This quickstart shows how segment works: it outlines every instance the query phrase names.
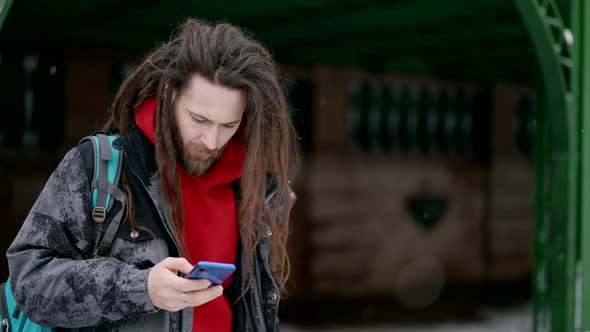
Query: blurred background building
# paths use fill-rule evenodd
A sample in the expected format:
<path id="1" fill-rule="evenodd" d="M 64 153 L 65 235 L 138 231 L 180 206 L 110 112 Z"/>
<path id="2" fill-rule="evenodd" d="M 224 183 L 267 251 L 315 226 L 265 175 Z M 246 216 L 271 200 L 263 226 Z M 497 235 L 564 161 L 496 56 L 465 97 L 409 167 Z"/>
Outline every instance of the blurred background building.
<path id="1" fill-rule="evenodd" d="M 562 181 L 550 171 L 534 173 L 537 166 L 549 167 L 536 144 L 547 134 L 551 116 L 541 116 L 556 103 L 547 102 L 548 86 L 562 87 L 541 69 L 549 66 L 540 53 L 539 38 L 555 42 L 553 51 L 563 60 L 572 60 L 565 32 L 576 22 L 569 13 L 585 1 L 485 0 L 428 0 L 206 1 L 158 0 L 130 1 L 0 0 L 0 8 L 10 9 L 0 32 L 0 252 L 5 252 L 54 167 L 79 139 L 98 129 L 120 84 L 145 52 L 168 39 L 173 28 L 188 15 L 212 21 L 227 20 L 248 30 L 270 50 L 278 63 L 304 153 L 303 169 L 295 184 L 299 197 L 292 226 L 293 273 L 289 293 L 281 308 L 283 321 L 294 326 L 312 326 L 431 322 L 479 319 L 483 308 L 515 307 L 538 327 L 562 323 L 553 306 L 572 300 L 571 290 L 577 289 L 573 272 L 579 247 L 565 248 L 574 228 L 553 228 L 562 251 L 535 244 L 535 220 L 549 220 L 537 228 L 537 236 L 553 224 L 542 207 L 560 200 L 548 194 L 543 178 Z M 8 276 L 6 257 L 0 254 L 0 279 Z M 550 29 L 553 17 L 554 30 L 533 31 L 535 19 Z M 560 293 L 548 299 L 547 285 L 551 280 Z M 549 258 L 561 254 L 565 263 L 548 266 Z M 574 303 L 559 312 L 565 317 L 574 317 Z M 566 212 L 548 210 L 556 221 Z M 537 37 L 548 31 L 559 31 L 554 35 Z M 585 212 L 578 204 L 571 209 Z M 537 297 L 533 316 L 533 294 Z M 539 254 L 534 266 L 533 252 Z"/>

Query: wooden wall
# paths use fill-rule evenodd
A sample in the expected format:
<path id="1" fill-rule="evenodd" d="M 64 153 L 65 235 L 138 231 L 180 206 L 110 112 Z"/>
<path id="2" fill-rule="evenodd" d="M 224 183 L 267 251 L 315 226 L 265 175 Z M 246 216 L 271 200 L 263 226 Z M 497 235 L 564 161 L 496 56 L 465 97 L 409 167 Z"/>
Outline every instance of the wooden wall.
<path id="1" fill-rule="evenodd" d="M 425 306 L 435 301 L 447 284 L 474 283 L 518 280 L 529 276 L 532 264 L 531 252 L 533 219 L 534 169 L 530 153 L 518 148 L 516 138 L 520 119 L 514 114 L 523 95 L 534 99 L 531 88 L 504 84 L 481 85 L 419 77 L 374 74 L 331 67 L 318 67 L 306 72 L 286 71 L 288 76 L 311 81 L 310 127 L 314 144 L 306 153 L 303 170 L 297 181 L 298 190 L 301 194 L 296 213 L 294 242 L 296 249 L 294 259 L 298 268 L 293 273 L 295 296 L 325 295 L 355 297 L 391 294 L 409 306 Z M 351 144 L 350 124 L 352 101 L 350 83 L 355 81 L 369 84 L 425 86 L 430 89 L 464 90 L 487 93 L 487 118 L 478 118 L 485 128 L 476 127 L 489 139 L 489 151 L 465 153 L 452 153 L 409 151 L 359 150 Z M 445 199 L 448 207 L 439 222 L 429 227 L 422 226 L 411 213 L 408 201 L 413 197 L 432 197 Z"/>

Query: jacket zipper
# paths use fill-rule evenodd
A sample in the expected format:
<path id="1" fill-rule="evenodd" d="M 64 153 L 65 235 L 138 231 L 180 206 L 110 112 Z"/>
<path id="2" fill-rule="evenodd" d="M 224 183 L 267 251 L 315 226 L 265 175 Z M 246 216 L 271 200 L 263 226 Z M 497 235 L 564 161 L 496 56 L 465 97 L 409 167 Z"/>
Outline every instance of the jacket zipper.
<path id="1" fill-rule="evenodd" d="M 10 324 L 8 311 L 8 307 L 6 299 L 6 293 L 5 291 L 6 283 L 2 283 L 0 286 L 0 312 L 2 320 L 1 319 L 0 325 L 1 323 L 2 332 L 10 332 L 11 328 L 10 329 Z"/>
<path id="2" fill-rule="evenodd" d="M 277 194 L 278 190 L 277 188 L 276 190 L 275 190 L 266 196 L 265 201 L 265 202 L 268 206 L 269 201 Z"/>

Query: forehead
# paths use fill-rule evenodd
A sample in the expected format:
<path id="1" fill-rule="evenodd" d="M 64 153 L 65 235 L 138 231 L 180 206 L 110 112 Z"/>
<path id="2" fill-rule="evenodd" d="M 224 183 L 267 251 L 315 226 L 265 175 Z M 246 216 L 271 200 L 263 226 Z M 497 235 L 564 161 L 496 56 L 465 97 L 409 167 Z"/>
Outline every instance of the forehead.
<path id="1" fill-rule="evenodd" d="M 206 117 L 210 120 L 222 122 L 229 122 L 241 119 L 246 103 L 246 98 L 244 90 L 230 89 L 218 84 L 212 83 L 200 75 L 196 74 L 191 77 L 188 85 L 181 94 L 178 106 L 189 112 Z"/>

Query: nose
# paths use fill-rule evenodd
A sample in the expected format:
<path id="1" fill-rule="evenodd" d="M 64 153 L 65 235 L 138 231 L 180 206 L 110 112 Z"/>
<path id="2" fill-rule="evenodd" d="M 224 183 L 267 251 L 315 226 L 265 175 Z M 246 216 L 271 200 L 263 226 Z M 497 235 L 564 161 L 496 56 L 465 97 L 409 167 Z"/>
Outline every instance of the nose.
<path id="1" fill-rule="evenodd" d="M 212 128 L 208 128 L 206 132 L 202 135 L 201 140 L 204 145 L 210 150 L 215 150 L 218 146 L 218 141 L 219 131 L 217 127 L 215 126 L 210 127 Z"/>

